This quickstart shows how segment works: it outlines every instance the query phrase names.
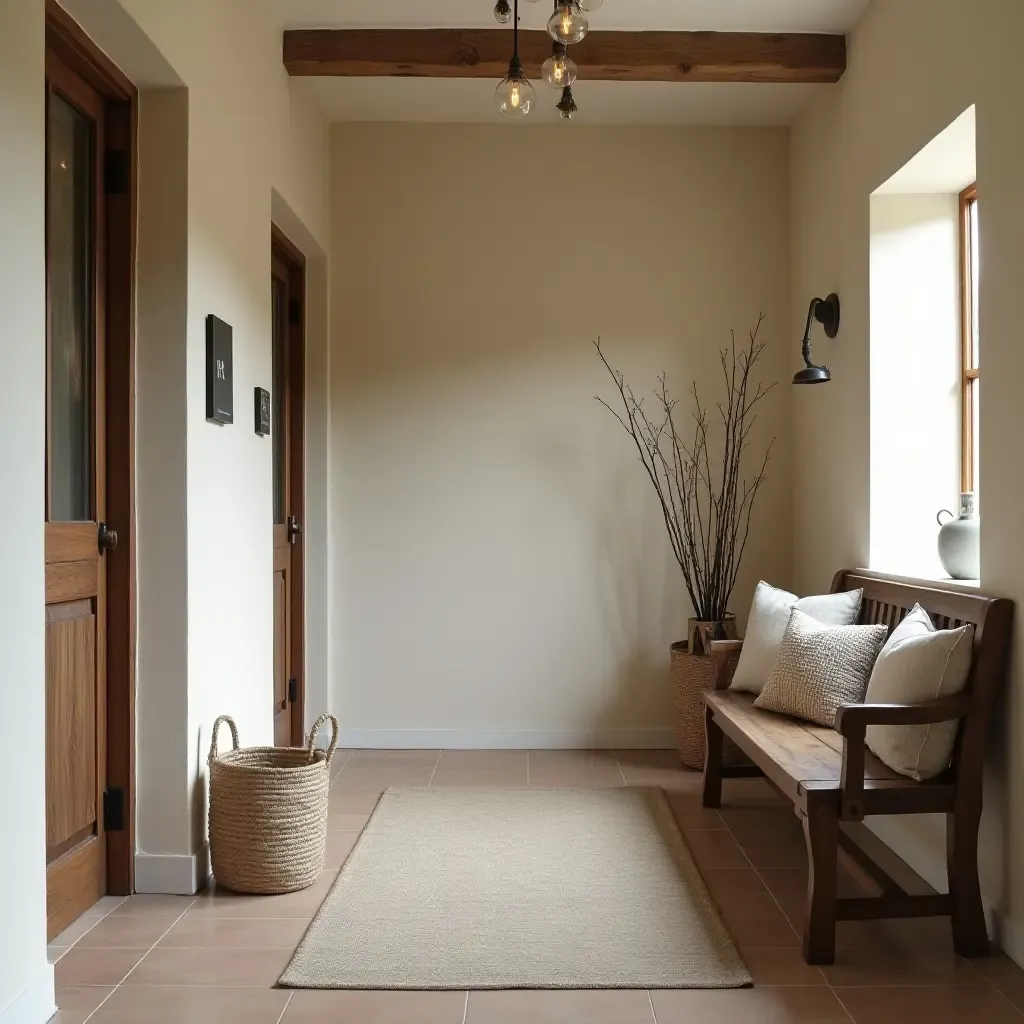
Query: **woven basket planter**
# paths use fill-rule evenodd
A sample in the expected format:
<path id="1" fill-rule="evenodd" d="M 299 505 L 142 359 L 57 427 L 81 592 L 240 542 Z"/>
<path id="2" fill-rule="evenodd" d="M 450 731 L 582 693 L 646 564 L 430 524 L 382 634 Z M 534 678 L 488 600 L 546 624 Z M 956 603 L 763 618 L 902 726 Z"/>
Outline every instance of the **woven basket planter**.
<path id="1" fill-rule="evenodd" d="M 704 708 L 702 695 L 705 690 L 713 689 L 715 684 L 715 663 L 709 655 L 690 655 L 687 641 L 671 644 L 671 659 L 673 682 L 676 738 L 681 760 L 689 768 L 703 771 L 706 749 Z M 743 763 L 747 760 L 727 737 L 724 746 L 724 763 L 728 765 Z M 738 661 L 738 653 L 729 655 L 727 674 L 730 679 Z"/>
<path id="2" fill-rule="evenodd" d="M 264 894 L 285 893 L 310 886 L 324 867 L 331 763 L 338 740 L 338 721 L 333 715 L 321 715 L 311 730 L 308 748 L 240 747 L 236 725 L 229 716 L 220 716 L 214 724 L 209 761 L 209 838 L 212 869 L 218 884 L 238 892 Z M 314 748 L 318 729 L 326 720 L 332 723 L 333 735 L 327 752 Z M 234 749 L 220 754 L 217 748 L 218 730 L 225 721 L 230 726 Z"/>

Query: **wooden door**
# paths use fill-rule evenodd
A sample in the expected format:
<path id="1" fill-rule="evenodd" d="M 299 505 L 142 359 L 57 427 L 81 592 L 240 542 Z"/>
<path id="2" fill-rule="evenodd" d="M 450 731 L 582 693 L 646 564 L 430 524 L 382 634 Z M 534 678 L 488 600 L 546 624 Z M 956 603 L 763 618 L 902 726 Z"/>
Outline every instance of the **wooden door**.
<path id="1" fill-rule="evenodd" d="M 51 938 L 106 893 L 106 843 L 103 825 L 103 798 L 106 782 L 106 572 L 104 552 L 116 543 L 116 536 L 105 530 L 105 402 L 104 341 L 105 307 L 104 198 L 100 156 L 104 151 L 104 102 L 94 89 L 51 54 L 47 56 L 46 143 L 47 371 L 45 537 L 47 931 Z"/>
<path id="2" fill-rule="evenodd" d="M 274 742 L 278 745 L 300 745 L 304 742 L 303 717 L 304 694 L 303 673 L 303 640 L 304 634 L 302 582 L 303 562 L 303 399 L 304 371 L 303 332 L 304 268 L 299 256 L 279 242 L 272 244 L 272 355 L 271 426 L 273 489 L 274 716 Z"/>

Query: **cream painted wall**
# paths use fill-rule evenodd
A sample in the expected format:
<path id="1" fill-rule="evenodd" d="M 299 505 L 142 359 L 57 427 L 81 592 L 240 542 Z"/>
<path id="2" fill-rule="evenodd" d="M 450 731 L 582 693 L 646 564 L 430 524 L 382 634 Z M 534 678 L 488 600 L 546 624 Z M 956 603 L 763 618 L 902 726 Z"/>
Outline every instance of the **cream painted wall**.
<path id="1" fill-rule="evenodd" d="M 165 301 L 181 301 L 181 373 L 140 382 L 141 391 L 161 380 L 180 390 L 163 398 L 181 419 L 165 418 L 163 441 L 184 442 L 183 505 L 176 515 L 156 505 L 161 493 L 155 480 L 149 494 L 140 489 L 140 539 L 184 549 L 185 565 L 160 564 L 161 550 L 140 567 L 154 570 L 139 591 L 168 584 L 162 596 L 170 605 L 166 622 L 140 621 L 140 639 L 149 638 L 153 654 L 170 642 L 170 662 L 148 663 L 140 651 L 140 734 L 181 710 L 185 721 L 147 762 L 147 748 L 140 744 L 139 807 L 169 806 L 169 818 L 139 813 L 139 879 L 150 890 L 188 890 L 204 867 L 194 856 L 205 840 L 205 764 L 213 719 L 222 712 L 234 715 L 246 745 L 272 741 L 272 659 L 271 444 L 251 429 L 251 396 L 255 385 L 269 387 L 271 355 L 269 235 L 274 203 L 304 229 L 296 241 L 313 261 L 325 262 L 328 250 L 327 127 L 320 114 L 294 94 L 280 60 L 280 33 L 266 9 L 243 0 L 198 0 L 170 5 L 159 0 L 71 0 L 76 15 L 94 38 L 110 39 L 111 56 L 125 67 L 138 63 L 138 31 L 152 45 L 187 91 L 186 194 L 185 273 Z M 235 423 L 227 428 L 205 422 L 205 319 L 211 312 L 233 325 Z M 314 277 L 309 301 L 324 332 L 326 328 L 324 270 Z M 326 631 L 319 631 L 311 662 L 326 664 Z M 160 231 L 175 232 L 174 222 L 153 226 L 149 250 L 164 243 Z M 159 595 L 150 591 L 153 602 L 139 607 L 159 616 Z M 140 350 L 154 352 L 155 337 L 140 337 Z M 111 28 L 127 15 L 138 30 Z M 147 497 L 157 522 L 141 520 Z M 181 663 L 171 680 L 168 666 L 176 659 Z M 313 463 L 309 471 L 324 473 L 327 466 Z M 323 349 L 322 338 L 313 337 L 311 348 Z M 173 815 L 183 807 L 184 827 Z"/>
<path id="2" fill-rule="evenodd" d="M 331 416 L 333 701 L 349 744 L 521 746 L 670 743 L 671 712 L 666 646 L 682 636 L 689 610 L 653 494 L 627 438 L 593 396 L 613 397 L 613 386 L 590 345 L 597 336 L 637 391 L 651 390 L 661 369 L 682 399 L 697 378 L 708 398 L 721 383 L 717 352 L 733 327 L 742 334 L 765 312 L 765 380 L 785 379 L 796 346 L 788 327 L 788 134 L 774 129 L 634 129 L 380 125 L 335 127 L 333 141 L 333 279 Z M 789 585 L 791 560 L 788 396 L 783 388 L 765 405 L 762 436 L 778 435 L 778 447 L 733 605 L 744 617 L 757 579 Z"/>
<path id="3" fill-rule="evenodd" d="M 985 591 L 1024 600 L 1024 549 L 1019 540 L 1021 506 L 1024 501 L 1024 465 L 1017 454 L 1023 421 L 1018 387 L 1024 370 L 1024 351 L 1019 338 L 1020 240 L 1024 235 L 1024 191 L 1021 187 L 1024 145 L 1018 98 L 1024 93 L 1024 68 L 1013 49 L 1024 28 L 1024 6 L 1015 0 L 875 0 L 850 40 L 848 71 L 837 89 L 824 92 L 793 130 L 791 154 L 793 213 L 792 327 L 811 295 L 835 288 L 843 300 L 843 325 L 837 341 L 819 346 L 834 370 L 832 385 L 793 393 L 794 445 L 795 582 L 803 590 L 825 586 L 836 567 L 863 564 L 869 555 L 870 491 L 869 454 L 869 195 L 969 105 L 977 104 L 977 171 L 982 200 L 981 260 L 983 269 L 980 303 L 983 375 L 981 419 L 982 507 L 982 585 Z M 981 847 L 984 894 L 1001 916 L 1006 947 L 1018 960 L 1024 958 L 1024 797 L 1022 765 L 1024 670 L 1015 656 L 1009 696 L 999 715 L 986 791 L 986 809 Z M 915 819 L 875 826 L 917 869 L 936 882 L 942 881 L 943 848 L 932 821 Z"/>
<path id="4" fill-rule="evenodd" d="M 44 67 L 43 0 L 0 5 L 0 138 L 4 139 L 0 196 L 0 307 L 5 311 L 0 336 L 5 397 L 0 406 L 0 479 L 5 499 L 0 504 L 0 556 L 8 585 L 0 589 L 0 660 L 5 667 L 0 687 L 9 713 L 0 716 L 0 815 L 5 824 L 0 850 L 0 1020 L 43 1022 L 54 1010 L 53 971 L 47 964 L 45 945 L 45 813 L 44 760 L 40 739 L 45 731 L 43 522 L 44 468 L 44 423 L 42 399 L 45 376 L 44 347 L 37 342 L 45 336 L 44 246 Z"/>

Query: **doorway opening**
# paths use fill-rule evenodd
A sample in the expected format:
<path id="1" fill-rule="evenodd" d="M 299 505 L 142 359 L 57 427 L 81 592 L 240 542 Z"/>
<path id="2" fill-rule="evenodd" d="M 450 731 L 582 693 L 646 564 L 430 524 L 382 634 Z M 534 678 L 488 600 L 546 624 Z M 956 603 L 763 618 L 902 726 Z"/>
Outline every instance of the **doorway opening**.
<path id="1" fill-rule="evenodd" d="M 46 474 L 45 513 L 47 934 L 52 939 L 105 893 L 128 895 L 133 890 L 134 818 L 134 441 L 134 358 L 133 321 L 135 88 L 56 3 L 48 3 L 46 23 Z"/>
<path id="2" fill-rule="evenodd" d="M 272 341 L 271 430 L 273 473 L 274 713 L 274 744 L 303 746 L 305 691 L 304 666 L 304 511 L 305 257 L 276 227 L 272 229 L 271 252 Z"/>

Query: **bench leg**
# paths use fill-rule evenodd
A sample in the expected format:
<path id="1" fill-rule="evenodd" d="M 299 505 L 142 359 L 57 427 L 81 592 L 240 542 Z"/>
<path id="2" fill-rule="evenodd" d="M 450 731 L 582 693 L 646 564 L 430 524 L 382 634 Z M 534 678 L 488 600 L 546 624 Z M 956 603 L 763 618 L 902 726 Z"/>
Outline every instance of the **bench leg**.
<path id="1" fill-rule="evenodd" d="M 950 813 L 946 815 L 948 885 L 952 904 L 951 919 L 954 947 L 957 954 L 965 958 L 990 955 L 990 947 L 981 894 L 977 859 L 979 819 L 962 814 Z"/>
<path id="2" fill-rule="evenodd" d="M 717 808 L 721 806 L 722 798 L 722 772 L 724 748 L 724 734 L 714 720 L 714 712 L 705 705 L 705 722 L 706 746 L 702 796 L 702 806 L 708 808 Z"/>
<path id="3" fill-rule="evenodd" d="M 803 955 L 807 964 L 832 964 L 835 958 L 835 944 L 838 844 L 838 810 L 834 803 L 835 794 L 831 794 L 834 802 L 808 800 L 808 807 L 802 821 L 807 849 L 809 872 L 807 913 L 803 938 Z"/>

